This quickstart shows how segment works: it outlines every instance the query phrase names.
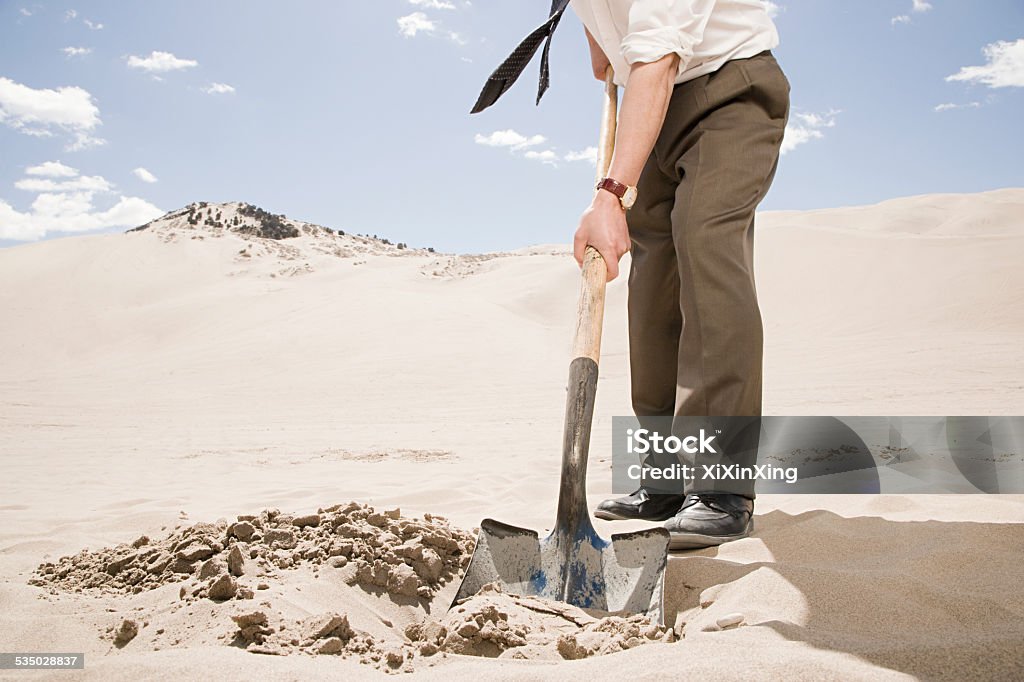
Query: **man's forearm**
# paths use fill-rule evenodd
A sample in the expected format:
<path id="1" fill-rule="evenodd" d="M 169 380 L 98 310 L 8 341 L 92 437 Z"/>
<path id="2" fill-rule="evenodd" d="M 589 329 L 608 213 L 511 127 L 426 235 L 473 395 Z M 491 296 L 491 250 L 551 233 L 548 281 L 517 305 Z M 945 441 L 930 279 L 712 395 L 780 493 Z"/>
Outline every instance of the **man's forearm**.
<path id="1" fill-rule="evenodd" d="M 632 69 L 620 109 L 615 149 L 608 175 L 619 182 L 635 186 L 663 125 L 678 66 L 678 57 L 673 53 L 654 62 L 635 64 Z M 591 204 L 584 212 L 574 238 L 574 257 L 582 265 L 587 245 L 598 250 L 607 265 L 608 279 L 617 277 L 619 260 L 630 248 L 630 240 L 625 213 L 618 197 L 610 192 L 599 189 L 594 195 Z"/>
<path id="2" fill-rule="evenodd" d="M 619 182 L 635 186 L 663 125 L 678 66 L 678 56 L 672 53 L 654 62 L 646 63 L 637 63 L 632 66 L 628 82 L 620 107 L 614 155 L 608 175 Z"/>

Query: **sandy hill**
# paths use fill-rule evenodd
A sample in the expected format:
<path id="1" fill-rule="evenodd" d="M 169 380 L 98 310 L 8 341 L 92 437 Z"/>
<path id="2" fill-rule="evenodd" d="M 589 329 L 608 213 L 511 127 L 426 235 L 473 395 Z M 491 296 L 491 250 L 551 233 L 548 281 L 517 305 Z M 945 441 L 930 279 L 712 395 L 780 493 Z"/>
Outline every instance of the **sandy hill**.
<path id="1" fill-rule="evenodd" d="M 213 203 L 195 202 L 128 231 L 133 232 L 148 231 L 166 242 L 172 242 L 181 239 L 203 239 L 230 236 L 267 247 L 276 243 L 274 253 L 288 260 L 295 260 L 305 255 L 326 254 L 341 258 L 349 258 L 361 255 L 405 255 L 433 251 L 433 249 L 411 249 L 404 243 L 393 244 L 390 240 L 375 236 L 348 234 L 344 231 L 289 218 L 283 215 L 271 213 L 255 205 L 242 202 Z"/>
<path id="2" fill-rule="evenodd" d="M 235 631 L 227 613 L 199 595 L 180 610 L 174 584 L 137 595 L 66 595 L 42 601 L 28 580 L 39 563 L 148 536 L 161 549 L 178 524 L 229 519 L 273 506 L 298 515 L 354 499 L 385 510 L 401 507 L 402 519 L 380 518 L 400 535 L 415 514 L 438 513 L 467 530 L 487 516 L 543 530 L 553 521 L 568 350 L 578 282 L 578 268 L 563 247 L 538 247 L 507 254 L 455 255 L 429 253 L 250 210 L 237 204 L 191 205 L 129 233 L 67 238 L 0 250 L 0 446 L 6 473 L 0 480 L 0 590 L 7 651 L 85 650 L 95 679 L 222 673 L 234 678 L 243 665 L 271 677 L 302 678 L 367 668 L 301 656 L 255 657 L 218 639 Z M 1024 501 L 1014 496 L 829 497 L 767 496 L 758 502 L 758 536 L 672 560 L 668 609 L 690 624 L 681 643 L 655 644 L 542 672 L 571 679 L 627 673 L 627 669 L 674 670 L 719 676 L 740 667 L 763 679 L 786 669 L 792 679 L 981 676 L 999 678 L 1019 666 L 1024 602 L 1006 590 L 1007 580 L 1019 581 Z M 868 207 L 762 214 L 757 239 L 757 272 L 766 330 L 765 409 L 774 414 L 1024 414 L 1024 221 L 1024 189 L 971 195 L 911 197 Z M 344 607 L 353 627 L 395 644 L 406 626 L 442 602 L 417 602 L 333 583 L 288 567 L 257 595 L 273 618 L 300 620 L 333 604 Z M 591 504 L 607 494 L 611 415 L 628 413 L 624 277 L 610 286 L 590 474 Z M 521 676 L 528 667 L 449 656 L 425 676 Z M 133 613 L 148 621 L 134 642 L 119 650 L 105 631 Z M 736 611 L 746 614 L 744 627 L 717 632 L 712 623 Z"/>
<path id="3" fill-rule="evenodd" d="M 875 233 L 915 235 L 938 237 L 971 238 L 1002 236 L 1019 237 L 1024 229 L 1024 191 L 1016 187 L 973 194 L 940 194 L 908 197 L 889 200 L 876 205 L 805 211 L 778 211 L 765 214 L 765 225 L 803 226 L 818 229 L 848 230 L 858 234 Z"/>

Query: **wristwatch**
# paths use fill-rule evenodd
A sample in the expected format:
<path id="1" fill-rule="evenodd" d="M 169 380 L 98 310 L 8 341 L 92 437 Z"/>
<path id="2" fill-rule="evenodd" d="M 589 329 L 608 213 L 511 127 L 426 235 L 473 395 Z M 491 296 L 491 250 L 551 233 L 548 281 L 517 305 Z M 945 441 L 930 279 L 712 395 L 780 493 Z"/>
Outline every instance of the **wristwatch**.
<path id="1" fill-rule="evenodd" d="M 634 186 L 629 186 L 619 182 L 609 177 L 606 177 L 597 182 L 596 189 L 599 190 L 604 189 L 618 197 L 624 210 L 629 210 L 635 203 L 637 196 L 637 188 Z"/>

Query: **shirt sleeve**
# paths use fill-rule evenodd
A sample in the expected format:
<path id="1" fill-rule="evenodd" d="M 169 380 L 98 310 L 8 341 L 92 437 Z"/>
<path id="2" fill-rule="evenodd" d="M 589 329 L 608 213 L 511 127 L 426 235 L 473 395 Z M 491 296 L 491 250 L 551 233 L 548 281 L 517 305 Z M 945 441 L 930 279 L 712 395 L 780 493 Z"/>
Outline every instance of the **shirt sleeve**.
<path id="1" fill-rule="evenodd" d="M 693 56 L 693 47 L 702 41 L 704 31 L 717 0 L 634 0 L 629 7 L 627 33 L 621 42 L 621 52 L 626 62 L 631 65 L 638 62 L 653 62 L 671 53 L 679 55 L 679 73 L 683 72 Z"/>

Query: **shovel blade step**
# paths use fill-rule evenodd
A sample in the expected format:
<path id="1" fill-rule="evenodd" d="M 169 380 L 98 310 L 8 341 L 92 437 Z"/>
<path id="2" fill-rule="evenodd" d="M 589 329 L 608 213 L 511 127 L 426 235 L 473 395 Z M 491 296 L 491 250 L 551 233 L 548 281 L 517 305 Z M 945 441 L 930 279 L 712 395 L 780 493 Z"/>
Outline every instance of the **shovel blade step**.
<path id="1" fill-rule="evenodd" d="M 662 624 L 662 588 L 670 536 L 664 527 L 613 535 L 610 542 L 599 537 L 588 524 L 574 537 L 556 531 L 542 540 L 535 531 L 486 519 L 482 522 L 475 550 L 455 602 L 476 594 L 484 584 L 497 583 L 505 592 L 525 596 L 533 596 L 569 603 L 577 607 L 617 613 L 643 613 Z"/>

